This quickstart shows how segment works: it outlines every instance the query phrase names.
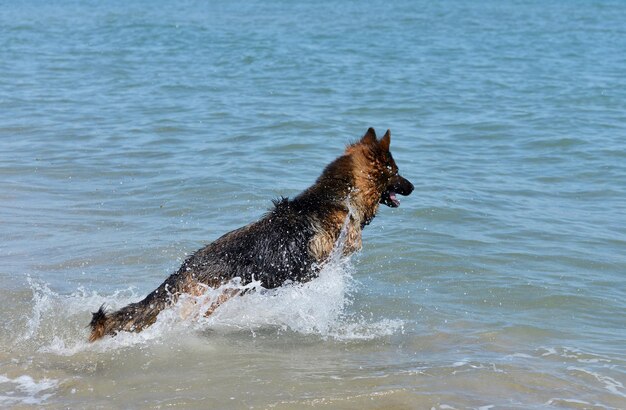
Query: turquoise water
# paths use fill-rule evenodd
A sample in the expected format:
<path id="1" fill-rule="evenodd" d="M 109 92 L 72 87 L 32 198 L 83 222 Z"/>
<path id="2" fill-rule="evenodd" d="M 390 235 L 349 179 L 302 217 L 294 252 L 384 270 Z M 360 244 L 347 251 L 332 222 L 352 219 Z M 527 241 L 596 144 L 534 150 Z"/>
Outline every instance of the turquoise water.
<path id="1" fill-rule="evenodd" d="M 106 2 L 58 0 L 5 5 L 0 16 L 0 307 L 0 406 L 157 408 L 177 405 L 184 408 L 567 408 L 626 409 L 626 15 L 626 3 L 618 1 L 356 2 L 323 1 L 315 2 Z M 143 297 L 179 266 L 186 255 L 226 232 L 261 217 L 276 196 L 296 194 L 314 181 L 321 169 L 370 126 L 392 132 L 392 151 L 401 171 L 417 187 L 398 209 L 384 208 L 364 232 L 362 252 L 348 261 L 334 263 L 315 282 L 233 300 L 208 319 L 179 319 L 186 305 L 164 314 L 151 330 L 87 345 L 89 314 L 104 302 L 115 308 Z"/>

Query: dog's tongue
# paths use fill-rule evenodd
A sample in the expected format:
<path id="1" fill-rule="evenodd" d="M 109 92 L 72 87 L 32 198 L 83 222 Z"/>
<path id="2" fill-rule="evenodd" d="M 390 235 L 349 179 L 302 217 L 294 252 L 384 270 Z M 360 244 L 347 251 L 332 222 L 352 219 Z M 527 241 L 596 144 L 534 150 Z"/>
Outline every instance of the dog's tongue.
<path id="1" fill-rule="evenodd" d="M 392 191 L 389 193 L 389 197 L 390 199 L 394 204 L 397 208 L 400 204 L 400 201 L 397 199 L 396 194 L 396 193 Z"/>

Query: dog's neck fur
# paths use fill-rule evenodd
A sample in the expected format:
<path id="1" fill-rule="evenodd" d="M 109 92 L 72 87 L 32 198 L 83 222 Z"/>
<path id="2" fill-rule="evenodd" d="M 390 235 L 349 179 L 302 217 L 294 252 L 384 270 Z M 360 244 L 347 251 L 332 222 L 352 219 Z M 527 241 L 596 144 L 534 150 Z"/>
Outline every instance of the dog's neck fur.
<path id="1" fill-rule="evenodd" d="M 334 209 L 342 209 L 344 219 L 350 212 L 355 220 L 361 227 L 368 224 L 376 215 L 384 185 L 379 182 L 381 176 L 371 165 L 376 161 L 376 157 L 369 146 L 365 144 L 357 144 L 349 147 L 344 155 L 338 158 L 326 167 L 321 176 L 317 179 L 316 183 L 300 194 L 297 198 L 304 201 L 315 196 L 316 200 L 321 199 L 325 202 L 330 202 Z"/>
<path id="2" fill-rule="evenodd" d="M 381 180 L 381 172 L 376 170 L 380 167 L 371 166 L 377 162 L 377 157 L 372 146 L 365 144 L 358 144 L 348 148 L 345 156 L 348 157 L 353 164 L 352 168 L 353 182 L 352 190 L 348 197 L 353 213 L 357 213 L 358 220 L 362 227 L 370 223 L 375 216 L 378 209 L 381 196 L 385 187 Z"/>

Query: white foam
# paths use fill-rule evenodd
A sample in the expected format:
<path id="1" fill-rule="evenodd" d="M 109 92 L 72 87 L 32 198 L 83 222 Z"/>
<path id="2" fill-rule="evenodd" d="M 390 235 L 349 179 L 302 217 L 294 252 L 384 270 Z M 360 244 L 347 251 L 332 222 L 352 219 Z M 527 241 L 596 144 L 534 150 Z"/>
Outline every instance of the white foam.
<path id="1" fill-rule="evenodd" d="M 254 334 L 256 329 L 273 328 L 279 331 L 290 331 L 307 335 L 317 335 L 323 338 L 332 338 L 340 340 L 370 339 L 389 335 L 402 328 L 403 322 L 395 320 L 384 320 L 377 322 L 369 322 L 346 313 L 346 307 L 350 305 L 356 285 L 351 276 L 351 267 L 345 261 L 340 264 L 328 265 L 322 269 L 318 278 L 305 284 L 293 283 L 274 289 L 263 289 L 259 283 L 251 283 L 244 288 L 254 290 L 245 296 L 232 298 L 208 317 L 204 317 L 196 311 L 196 327 L 226 331 L 247 329 Z M 208 291 L 200 300 L 195 300 L 195 305 L 207 308 L 214 302 L 221 293 L 222 289 Z M 183 299 L 174 310 L 164 313 L 164 319 L 186 308 L 181 307 L 189 301 Z M 222 288 L 230 289 L 242 287 L 226 285 Z"/>
<path id="2" fill-rule="evenodd" d="M 5 375 L 0 375 L 0 406 L 10 406 L 18 404 L 35 405 L 39 405 L 51 397 L 55 394 L 54 389 L 58 388 L 58 381 L 44 378 L 39 381 L 35 381 L 31 376 L 25 375 L 19 376 L 15 378 L 10 378 Z"/>
<path id="3" fill-rule="evenodd" d="M 523 353 L 515 353 L 505 356 L 505 359 L 510 360 L 517 359 L 515 358 L 529 359 L 533 359 L 533 356 Z"/>

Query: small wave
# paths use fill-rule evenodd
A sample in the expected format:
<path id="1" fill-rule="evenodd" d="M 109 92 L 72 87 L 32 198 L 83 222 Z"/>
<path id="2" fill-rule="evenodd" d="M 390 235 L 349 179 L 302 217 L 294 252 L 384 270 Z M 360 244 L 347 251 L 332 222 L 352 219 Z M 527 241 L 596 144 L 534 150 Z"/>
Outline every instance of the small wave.
<path id="1" fill-rule="evenodd" d="M 604 388 L 613 394 L 621 397 L 626 398 L 626 391 L 623 384 L 611 377 L 586 369 L 574 366 L 570 366 L 566 368 L 569 371 L 593 377 L 600 383 L 602 384 Z"/>
<path id="2" fill-rule="evenodd" d="M 603 410 L 619 410 L 614 407 L 610 407 L 600 403 L 592 403 L 578 399 L 568 398 L 552 398 L 544 404 L 547 406 L 561 408 L 583 409 L 586 410 L 594 409 Z"/>
<path id="3" fill-rule="evenodd" d="M 594 364 L 601 363 L 611 363 L 616 359 L 609 357 L 594 353 L 585 352 L 579 349 L 571 347 L 561 347 L 557 348 L 553 347 L 541 347 L 537 352 L 543 357 L 555 356 L 561 359 L 568 359 L 580 363 Z"/>

